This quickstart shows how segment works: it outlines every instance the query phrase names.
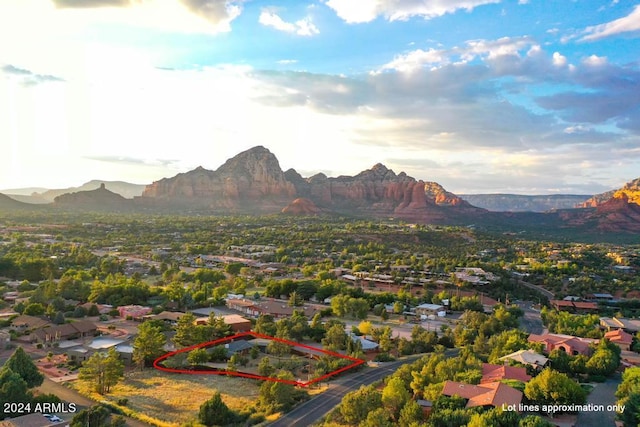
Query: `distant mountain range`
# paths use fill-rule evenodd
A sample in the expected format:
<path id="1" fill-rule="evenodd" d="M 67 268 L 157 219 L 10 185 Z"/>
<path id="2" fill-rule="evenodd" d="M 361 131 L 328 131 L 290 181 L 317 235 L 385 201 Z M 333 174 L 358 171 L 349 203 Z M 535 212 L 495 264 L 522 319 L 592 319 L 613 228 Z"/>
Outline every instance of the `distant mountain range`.
<path id="1" fill-rule="evenodd" d="M 31 188 L 2 190 L 2 193 L 16 200 L 27 203 L 40 204 L 52 203 L 56 197 L 64 194 L 74 192 L 95 190 L 105 183 L 106 189 L 125 197 L 123 198 L 131 199 L 142 194 L 146 186 L 138 184 L 133 184 L 121 181 L 108 181 L 92 180 L 78 187 L 72 187 L 61 189 Z"/>
<path id="2" fill-rule="evenodd" d="M 529 195 L 507 194 L 460 194 L 459 196 L 473 205 L 479 207 L 496 212 L 544 212 L 561 209 L 569 209 L 577 207 L 584 203 L 592 197 L 591 195 Z"/>
<path id="3" fill-rule="evenodd" d="M 454 224 L 492 224 L 502 226 L 563 229 L 568 228 L 588 231 L 640 233 L 640 179 L 630 182 L 621 189 L 593 197 L 581 195 L 524 196 L 518 195 L 466 195 L 462 197 L 449 192 L 437 183 L 418 180 L 402 172 L 397 174 L 380 163 L 354 176 L 329 177 L 320 173 L 305 179 L 294 168 L 283 172 L 276 157 L 266 148 L 258 146 L 238 154 L 214 171 L 199 167 L 193 170 L 143 186 L 119 182 L 107 182 L 93 181 L 75 189 L 40 191 L 30 196 L 53 201 L 44 206 L 23 203 L 5 196 L 0 198 L 0 210 L 17 210 L 48 209 L 78 211 L 87 211 L 220 214 L 268 214 L 277 213 L 311 215 L 335 215 L 378 218 L 396 218 L 419 223 Z"/>

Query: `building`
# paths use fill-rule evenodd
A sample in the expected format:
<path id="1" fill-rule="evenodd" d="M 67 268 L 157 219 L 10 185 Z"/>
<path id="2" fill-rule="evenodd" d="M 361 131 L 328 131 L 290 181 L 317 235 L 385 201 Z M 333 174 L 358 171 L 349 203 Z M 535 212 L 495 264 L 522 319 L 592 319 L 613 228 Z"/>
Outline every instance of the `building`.
<path id="1" fill-rule="evenodd" d="M 128 305 L 126 306 L 121 306 L 117 308 L 119 313 L 120 317 L 125 318 L 140 319 L 144 316 L 152 312 L 152 308 L 138 305 Z"/>
<path id="2" fill-rule="evenodd" d="M 617 329 L 605 333 L 604 338 L 608 339 L 611 342 L 619 346 L 621 350 L 625 350 L 630 351 L 633 341 L 633 336 L 621 329 Z"/>
<path id="3" fill-rule="evenodd" d="M 13 319 L 9 328 L 17 332 L 26 332 L 45 327 L 51 324 L 49 320 L 38 317 L 26 315 L 21 315 Z"/>
<path id="4" fill-rule="evenodd" d="M 29 337 L 30 342 L 35 342 L 47 345 L 51 345 L 58 342 L 68 340 L 88 337 L 93 336 L 97 333 L 97 327 L 93 322 L 86 320 L 80 320 L 71 323 L 67 323 L 59 325 L 55 325 L 39 329 L 32 332 Z"/>
<path id="5" fill-rule="evenodd" d="M 600 317 L 600 326 L 604 329 L 608 331 L 616 330 L 620 329 L 626 332 L 633 334 L 640 332 L 640 320 L 638 319 L 617 318 L 617 317 L 610 318 L 606 317 Z"/>
<path id="6" fill-rule="evenodd" d="M 520 350 L 502 357 L 498 360 L 512 360 L 522 364 L 531 366 L 536 369 L 540 369 L 544 368 L 547 364 L 549 359 L 543 355 L 538 353 L 533 350 Z"/>
<path id="7" fill-rule="evenodd" d="M 415 307 L 415 311 L 417 315 L 423 315 L 427 316 L 430 315 L 443 316 L 439 313 L 446 313 L 445 307 L 443 305 L 435 304 L 431 304 L 425 303 Z"/>
<path id="8" fill-rule="evenodd" d="M 466 407 L 469 408 L 481 406 L 482 407 L 490 407 L 501 408 L 505 405 L 514 405 L 517 409 L 522 400 L 523 394 L 518 390 L 499 382 L 495 382 L 478 385 L 473 385 L 451 381 L 446 381 L 442 390 L 442 394 L 446 396 L 452 396 L 456 395 L 468 400 Z"/>
<path id="9" fill-rule="evenodd" d="M 270 315 L 277 319 L 290 317 L 294 311 L 302 311 L 306 317 L 310 318 L 327 307 L 308 304 L 303 306 L 295 307 L 289 306 L 287 302 L 273 300 L 259 301 L 253 301 L 245 299 L 230 299 L 226 301 L 228 308 L 241 312 L 252 317 L 257 317 L 262 314 L 266 315 Z"/>
<path id="10" fill-rule="evenodd" d="M 497 365 L 486 363 L 482 363 L 482 375 L 481 384 L 494 382 L 498 382 L 504 380 L 516 380 L 524 383 L 528 382 L 531 378 L 527 373 L 526 368 L 503 365 Z"/>
<path id="11" fill-rule="evenodd" d="M 552 307 L 559 311 L 565 311 L 573 313 L 594 313 L 598 311 L 598 304 L 595 302 L 591 302 L 568 300 L 549 300 Z"/>
<path id="12" fill-rule="evenodd" d="M 591 347 L 592 344 L 596 345 L 599 341 L 595 339 L 581 338 L 568 335 L 546 333 L 542 335 L 531 334 L 528 338 L 529 343 L 537 342 L 543 344 L 544 351 L 548 354 L 557 349 L 564 351 L 570 355 L 576 355 L 581 354 L 586 356 L 590 355 L 592 350 Z"/>

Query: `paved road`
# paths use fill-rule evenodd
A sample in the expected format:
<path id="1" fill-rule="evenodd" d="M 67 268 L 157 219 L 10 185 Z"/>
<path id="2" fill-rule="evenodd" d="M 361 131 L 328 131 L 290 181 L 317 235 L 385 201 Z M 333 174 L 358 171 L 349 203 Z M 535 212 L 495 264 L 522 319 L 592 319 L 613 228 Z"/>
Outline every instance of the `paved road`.
<path id="1" fill-rule="evenodd" d="M 352 374 L 348 377 L 341 378 L 331 383 L 329 389 L 321 394 L 300 405 L 293 410 L 276 421 L 270 424 L 271 427 L 283 427 L 287 426 L 304 427 L 311 425 L 316 422 L 330 411 L 341 402 L 342 398 L 348 393 L 357 389 L 362 385 L 369 385 L 395 372 L 398 368 L 404 364 L 413 362 L 424 355 L 416 355 L 402 360 L 386 363 L 376 368 L 367 368 L 364 371 Z"/>
<path id="2" fill-rule="evenodd" d="M 546 289 L 540 286 L 535 285 L 524 281 L 519 280 L 518 283 L 524 286 L 535 290 L 541 293 L 549 299 L 549 300 L 554 299 L 554 294 Z"/>
<path id="3" fill-rule="evenodd" d="M 70 403 L 75 403 L 77 407 L 77 412 L 81 411 L 81 410 L 97 404 L 98 403 L 78 393 L 74 390 L 68 388 L 60 384 L 54 382 L 47 378 L 45 378 L 44 383 L 37 389 L 43 393 L 50 393 L 59 397 L 62 401 Z M 140 421 L 127 417 L 126 418 L 126 422 L 129 427 L 149 427 L 149 425 Z M 56 414 L 60 417 L 67 421 L 70 421 L 74 414 Z"/>
<path id="4" fill-rule="evenodd" d="M 541 317 L 540 312 L 530 308 L 525 307 L 523 310 L 524 314 L 522 318 L 520 318 L 520 324 L 526 332 L 536 334 L 542 334 L 544 329 Z"/>
<path id="5" fill-rule="evenodd" d="M 611 427 L 615 426 L 615 420 L 616 412 L 612 411 L 606 411 L 608 405 L 613 405 L 617 402 L 614 394 L 621 381 L 619 374 L 617 377 L 608 379 L 603 383 L 598 383 L 588 396 L 587 402 L 596 405 L 605 405 L 605 411 L 587 412 L 580 412 L 578 416 L 576 425 L 582 427 Z"/>

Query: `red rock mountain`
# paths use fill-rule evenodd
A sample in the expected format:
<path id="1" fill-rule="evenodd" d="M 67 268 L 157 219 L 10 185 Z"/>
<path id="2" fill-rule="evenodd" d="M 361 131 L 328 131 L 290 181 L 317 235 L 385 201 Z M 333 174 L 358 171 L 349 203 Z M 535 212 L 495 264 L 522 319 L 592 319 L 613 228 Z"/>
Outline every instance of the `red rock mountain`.
<path id="1" fill-rule="evenodd" d="M 585 208 L 592 207 L 596 207 L 605 203 L 614 198 L 620 198 L 624 193 L 630 202 L 640 205 L 640 178 L 638 178 L 625 184 L 622 188 L 595 195 L 577 206 Z"/>
<path id="2" fill-rule="evenodd" d="M 261 212 L 279 212 L 284 208 L 289 212 L 312 213 L 321 212 L 356 213 L 360 215 L 393 216 L 415 220 L 435 221 L 444 219 L 456 212 L 484 212 L 445 190 L 436 183 L 419 181 L 403 173 L 397 174 L 380 163 L 354 176 L 327 177 L 323 174 L 317 174 L 309 178 L 304 178 L 293 169 L 283 172 L 276 157 L 264 147 L 258 146 L 241 153 L 229 160 L 215 171 L 206 170 L 201 167 L 189 172 L 155 182 L 144 190 L 141 199 L 158 201 L 171 204 L 188 202 L 217 209 L 237 210 L 241 208 Z"/>
<path id="3" fill-rule="evenodd" d="M 581 209 L 563 212 L 561 216 L 571 225 L 577 226 L 589 224 L 594 228 L 600 231 L 607 232 L 621 232 L 640 233 L 640 177 L 626 184 L 620 189 L 600 194 L 593 197 L 579 206 L 583 208 L 592 208 L 590 209 Z"/>

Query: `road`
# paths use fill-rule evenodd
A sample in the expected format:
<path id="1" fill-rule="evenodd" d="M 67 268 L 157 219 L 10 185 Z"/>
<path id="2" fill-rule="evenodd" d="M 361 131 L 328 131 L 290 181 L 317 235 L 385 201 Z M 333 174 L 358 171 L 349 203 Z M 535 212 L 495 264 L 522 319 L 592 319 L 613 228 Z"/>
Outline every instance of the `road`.
<path id="1" fill-rule="evenodd" d="M 541 317 L 540 312 L 529 307 L 521 307 L 524 313 L 523 317 L 520 320 L 520 324 L 525 331 L 529 333 L 538 334 L 543 334 L 544 329 Z"/>
<path id="2" fill-rule="evenodd" d="M 604 383 L 600 383 L 596 385 L 587 398 L 587 402 L 596 405 L 604 405 L 606 411 L 579 412 L 576 425 L 583 427 L 614 427 L 616 412 L 606 410 L 608 405 L 612 405 L 616 404 L 615 391 L 622 380 L 618 374 L 616 377 L 607 379 Z"/>
<path id="3" fill-rule="evenodd" d="M 78 412 L 82 410 L 97 404 L 98 403 L 82 395 L 77 392 L 62 385 L 54 382 L 47 378 L 45 378 L 44 383 L 37 389 L 42 393 L 48 393 L 56 395 L 63 401 L 69 403 L 75 403 Z M 149 427 L 149 425 L 140 421 L 127 417 L 126 419 L 127 426 L 134 427 Z M 67 421 L 70 421 L 75 414 L 70 414 L 55 414 Z"/>
<path id="4" fill-rule="evenodd" d="M 415 355 L 405 359 L 392 362 L 386 363 L 376 368 L 369 368 L 362 372 L 355 373 L 347 377 L 341 378 L 331 383 L 329 389 L 321 394 L 300 405 L 293 410 L 276 421 L 270 424 L 271 427 L 283 427 L 288 426 L 303 427 L 311 425 L 316 422 L 338 405 L 346 394 L 357 389 L 362 385 L 369 385 L 393 373 L 401 366 L 407 363 L 410 363 L 425 355 Z"/>
<path id="5" fill-rule="evenodd" d="M 535 285 L 527 282 L 521 281 L 519 279 L 518 284 L 522 285 L 531 289 L 533 289 L 539 292 L 548 298 L 549 300 L 554 299 L 554 294 L 546 289 L 540 286 Z"/>

